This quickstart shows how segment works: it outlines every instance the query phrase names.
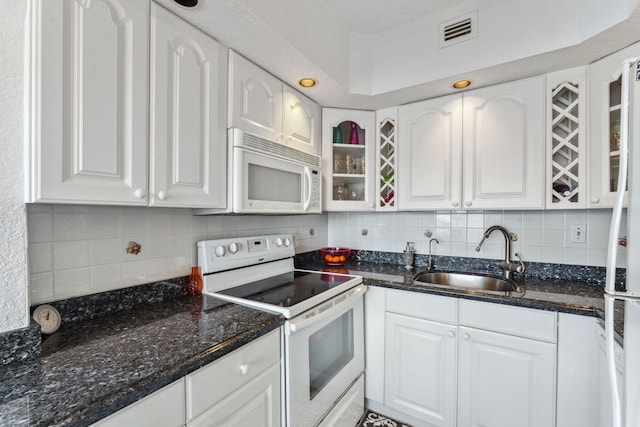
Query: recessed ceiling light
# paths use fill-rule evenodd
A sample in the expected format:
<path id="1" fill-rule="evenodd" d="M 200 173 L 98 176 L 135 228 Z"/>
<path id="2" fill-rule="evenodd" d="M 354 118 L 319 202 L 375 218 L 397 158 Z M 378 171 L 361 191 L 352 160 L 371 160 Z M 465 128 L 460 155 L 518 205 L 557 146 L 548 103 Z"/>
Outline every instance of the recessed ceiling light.
<path id="1" fill-rule="evenodd" d="M 198 0 L 175 0 L 173 1 L 180 5 L 187 8 L 193 8 L 197 6 L 198 4 Z"/>
<path id="2" fill-rule="evenodd" d="M 303 78 L 298 81 L 298 83 L 299 85 L 306 88 L 314 87 L 316 85 L 317 81 L 311 78 Z"/>
<path id="3" fill-rule="evenodd" d="M 456 89 L 460 89 L 465 88 L 471 85 L 471 81 L 467 80 L 461 80 L 457 81 L 451 86 Z"/>

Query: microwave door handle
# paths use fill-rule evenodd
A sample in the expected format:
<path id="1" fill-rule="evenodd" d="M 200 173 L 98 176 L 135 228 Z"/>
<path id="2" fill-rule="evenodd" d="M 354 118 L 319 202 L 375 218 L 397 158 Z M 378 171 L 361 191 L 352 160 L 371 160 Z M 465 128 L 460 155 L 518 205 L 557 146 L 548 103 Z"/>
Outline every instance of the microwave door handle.
<path id="1" fill-rule="evenodd" d="M 311 171 L 309 167 L 305 166 L 304 169 L 304 174 L 305 178 L 304 182 L 305 186 L 304 187 L 306 196 L 304 201 L 303 210 L 306 211 L 309 209 L 311 201 L 312 191 L 312 176 Z"/>

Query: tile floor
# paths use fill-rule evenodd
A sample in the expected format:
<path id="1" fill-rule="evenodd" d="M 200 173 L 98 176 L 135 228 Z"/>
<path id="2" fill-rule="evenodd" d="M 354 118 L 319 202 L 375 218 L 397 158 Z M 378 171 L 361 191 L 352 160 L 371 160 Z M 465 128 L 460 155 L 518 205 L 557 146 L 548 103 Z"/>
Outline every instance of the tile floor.
<path id="1" fill-rule="evenodd" d="M 369 410 L 368 409 L 358 427 L 411 427 L 411 426 L 387 417 Z"/>

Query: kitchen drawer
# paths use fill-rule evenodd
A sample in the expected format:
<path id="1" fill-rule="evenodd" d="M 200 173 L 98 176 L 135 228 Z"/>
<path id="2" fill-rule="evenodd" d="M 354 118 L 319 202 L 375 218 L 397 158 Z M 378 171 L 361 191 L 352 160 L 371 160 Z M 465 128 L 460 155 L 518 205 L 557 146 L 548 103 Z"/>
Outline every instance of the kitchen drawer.
<path id="1" fill-rule="evenodd" d="M 427 320 L 431 320 L 453 324 L 457 323 L 457 299 L 415 292 L 411 292 L 396 290 L 388 290 L 386 300 L 386 311 L 416 317 Z"/>
<path id="2" fill-rule="evenodd" d="M 187 420 L 191 421 L 238 389 L 258 376 L 272 366 L 280 361 L 280 334 L 279 329 L 250 343 L 214 362 L 194 372 L 186 377 L 187 416 Z"/>
<path id="3" fill-rule="evenodd" d="M 174 426 L 184 426 L 184 380 L 181 379 L 130 405 L 103 420 L 96 423 L 92 427 L 96 427 L 147 426 L 165 426 L 169 427 Z"/>
<path id="4" fill-rule="evenodd" d="M 554 312 L 490 303 L 467 300 L 459 300 L 459 324 L 492 331 L 549 342 L 557 343 L 557 314 Z"/>

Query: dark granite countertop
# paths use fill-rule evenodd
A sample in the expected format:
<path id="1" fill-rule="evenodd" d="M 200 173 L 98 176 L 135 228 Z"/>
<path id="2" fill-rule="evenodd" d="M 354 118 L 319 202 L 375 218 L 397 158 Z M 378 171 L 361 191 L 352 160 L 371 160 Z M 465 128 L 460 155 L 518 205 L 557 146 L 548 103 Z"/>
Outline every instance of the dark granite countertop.
<path id="1" fill-rule="evenodd" d="M 65 325 L 57 332 L 43 341 L 41 357 L 27 363 L 14 363 L 0 368 L 0 426 L 85 426 L 105 417 L 251 341 L 256 338 L 282 325 L 283 319 L 279 316 L 236 305 L 229 304 L 207 312 L 202 312 L 202 297 L 181 296 L 108 315 Z"/>
<path id="2" fill-rule="evenodd" d="M 298 268 L 314 270 L 324 270 L 354 274 L 363 276 L 365 284 L 395 289 L 483 301 L 594 317 L 604 320 L 604 293 L 603 286 L 582 280 L 554 278 L 521 277 L 514 280 L 521 286 L 524 292 L 511 292 L 473 291 L 434 285 L 414 283 L 412 278 L 415 273 L 426 270 L 425 268 L 407 269 L 401 265 L 350 260 L 342 267 L 327 266 L 321 261 L 307 259 L 297 264 Z M 623 304 L 616 301 L 616 332 L 621 339 L 623 335 Z"/>

